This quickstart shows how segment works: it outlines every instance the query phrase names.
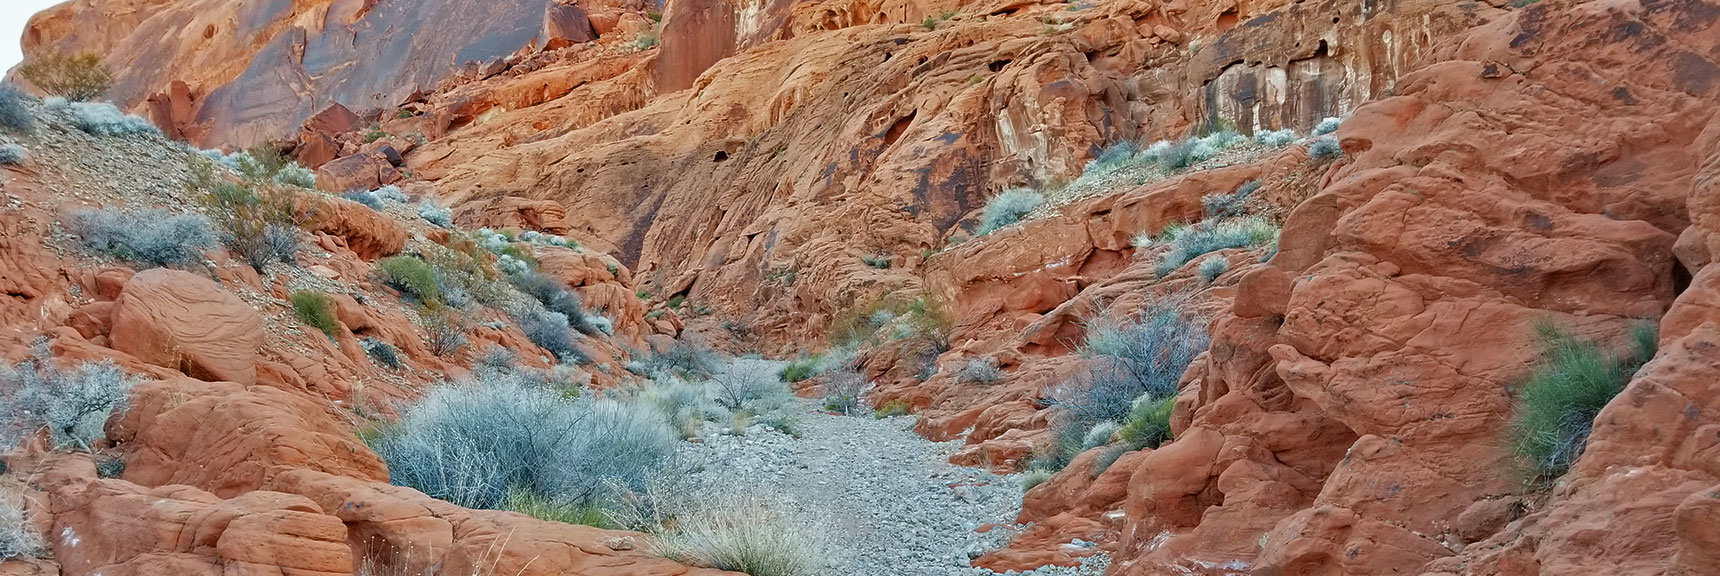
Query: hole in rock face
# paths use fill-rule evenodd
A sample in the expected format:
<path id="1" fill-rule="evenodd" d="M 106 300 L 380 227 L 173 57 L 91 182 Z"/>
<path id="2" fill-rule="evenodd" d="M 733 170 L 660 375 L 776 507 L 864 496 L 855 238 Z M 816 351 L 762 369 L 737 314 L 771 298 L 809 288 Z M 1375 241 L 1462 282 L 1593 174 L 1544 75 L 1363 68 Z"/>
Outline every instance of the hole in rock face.
<path id="1" fill-rule="evenodd" d="M 1227 31 L 1235 27 L 1239 21 L 1239 14 L 1234 8 L 1223 12 L 1218 17 L 1215 25 L 1220 32 Z"/>
<path id="2" fill-rule="evenodd" d="M 714 157 L 714 162 L 722 162 L 728 159 L 728 154 L 724 151 L 719 150 Z"/>
<path id="3" fill-rule="evenodd" d="M 896 142 L 911 124 L 917 113 L 917 110 L 894 122 L 886 132 L 884 138 L 884 147 L 887 148 Z"/>
<path id="4" fill-rule="evenodd" d="M 217 28 L 212 24 L 206 26 L 203 32 L 203 39 L 212 39 L 217 32 Z"/>
<path id="5" fill-rule="evenodd" d="M 1013 61 L 1009 59 L 1003 59 L 994 61 L 988 64 L 988 69 L 994 73 L 1000 72 L 1003 68 Z"/>
<path id="6" fill-rule="evenodd" d="M 1691 284 L 1693 280 L 1693 274 L 1674 258 L 1674 264 L 1672 268 L 1672 274 L 1675 294 L 1682 294 Z"/>

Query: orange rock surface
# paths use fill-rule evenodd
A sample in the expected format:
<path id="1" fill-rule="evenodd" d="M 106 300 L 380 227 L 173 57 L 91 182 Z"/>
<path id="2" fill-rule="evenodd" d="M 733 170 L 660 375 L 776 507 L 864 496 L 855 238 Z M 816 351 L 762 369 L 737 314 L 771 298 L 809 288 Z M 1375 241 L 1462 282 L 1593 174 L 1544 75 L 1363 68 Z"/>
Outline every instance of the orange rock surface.
<path id="1" fill-rule="evenodd" d="M 116 56 L 115 100 L 199 146 L 291 142 L 329 191 L 393 184 L 452 206 L 457 224 L 568 235 L 587 249 L 534 248 L 545 270 L 615 321 L 618 340 L 640 349 L 669 346 L 684 329 L 780 356 L 816 351 L 844 312 L 885 295 L 927 296 L 950 311 L 949 349 L 934 357 L 891 343 L 859 351 L 875 399 L 911 405 L 926 437 L 964 440 L 955 462 L 1015 471 L 1051 440 L 1047 391 L 1085 367 L 1075 349 L 1092 314 L 1181 293 L 1206 320 L 1211 346 L 1183 375 L 1168 445 L 1123 454 L 1101 472 L 1096 449 L 1024 496 L 1021 536 L 975 563 L 1002 570 L 1078 562 L 1069 540 L 1099 541 L 1116 574 L 1700 575 L 1720 573 L 1720 267 L 1720 36 L 1720 5 L 1713 0 L 1363 1 L 1112 0 L 1089 3 L 673 0 L 655 22 L 644 2 L 496 2 L 475 19 L 465 3 L 279 2 L 266 9 L 173 0 L 75 0 L 32 19 L 25 51 L 92 50 Z M 17 330 L 55 334 L 56 351 L 115 360 L 156 378 L 121 431 L 153 418 L 176 423 L 126 440 L 139 459 L 122 481 L 73 476 L 40 489 L 123 512 L 148 494 L 172 503 L 178 527 L 206 509 L 303 534 L 307 571 L 372 539 L 442 548 L 463 563 L 503 527 L 524 531 L 551 556 L 592 543 L 591 530 L 546 528 L 500 513 L 459 510 L 379 482 L 382 470 L 318 401 L 409 396 L 403 382 L 380 382 L 354 352 L 357 334 L 384 336 L 427 365 L 458 372 L 470 358 L 431 359 L 405 312 L 341 300 L 341 337 L 265 335 L 252 304 L 189 272 L 106 273 L 62 261 L 41 243 L 54 210 L 43 185 L 25 184 L 32 206 L 0 216 L 0 321 Z M 1526 492 L 1503 444 L 1522 382 L 1540 356 L 1533 326 L 1549 322 L 1585 339 L 1617 343 L 1640 321 L 1659 322 L 1659 352 L 1597 418 L 1584 455 L 1548 494 Z M 1095 190 L 1070 185 L 1108 143 L 1173 138 L 1216 128 L 1308 130 L 1336 115 L 1342 158 L 1321 162 L 1299 145 L 1229 164 Z M 1229 270 L 1207 283 L 1188 265 L 1159 277 L 1157 248 L 1134 246 L 1133 237 L 1204 218 L 1202 198 L 1260 181 L 1265 215 L 1283 225 L 1275 247 L 1219 251 Z M 419 233 L 343 205 L 324 232 L 334 274 L 359 282 L 373 259 L 400 251 Z M 213 562 L 260 563 L 214 541 L 208 548 L 126 541 L 104 567 L 208 570 Z M 971 231 L 988 196 L 1025 185 L 1055 197 L 1030 221 L 976 239 Z M 648 560 L 571 551 L 553 568 L 623 574 Z M 994 384 L 965 383 L 955 373 L 985 355 L 1007 374 Z M 189 443 L 252 427 L 295 431 L 291 438 Z M 524 346 L 520 333 L 474 331 L 479 338 Z M 285 293 L 233 268 L 222 277 Z M 62 296 L 73 281 L 94 298 Z"/>

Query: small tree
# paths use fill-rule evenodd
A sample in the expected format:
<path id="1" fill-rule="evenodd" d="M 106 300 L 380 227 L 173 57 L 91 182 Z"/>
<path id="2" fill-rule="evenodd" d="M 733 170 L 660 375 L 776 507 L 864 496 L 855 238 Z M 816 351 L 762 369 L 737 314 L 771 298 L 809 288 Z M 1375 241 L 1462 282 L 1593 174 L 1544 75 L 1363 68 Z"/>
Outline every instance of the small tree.
<path id="1" fill-rule="evenodd" d="M 113 72 L 103 63 L 98 55 L 91 53 L 73 55 L 55 53 L 35 57 L 25 62 L 19 69 L 19 74 L 36 86 L 49 94 L 75 101 L 87 101 L 95 99 L 106 93 L 113 83 Z"/>

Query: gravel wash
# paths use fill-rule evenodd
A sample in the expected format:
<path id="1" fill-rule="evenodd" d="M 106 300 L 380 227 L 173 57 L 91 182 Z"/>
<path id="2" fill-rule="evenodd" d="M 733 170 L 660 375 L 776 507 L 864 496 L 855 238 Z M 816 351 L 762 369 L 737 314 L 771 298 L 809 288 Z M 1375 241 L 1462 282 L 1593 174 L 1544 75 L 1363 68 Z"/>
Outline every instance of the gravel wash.
<path id="1" fill-rule="evenodd" d="M 1007 529 L 1019 510 L 1021 492 L 1014 477 L 949 464 L 947 458 L 961 447 L 962 441 L 934 443 L 914 433 L 915 416 L 903 416 L 880 419 L 831 415 L 812 411 L 809 404 L 798 420 L 800 439 L 755 425 L 741 435 L 709 432 L 694 442 L 683 442 L 680 455 L 693 482 L 738 483 L 776 499 L 783 508 L 812 516 L 828 531 L 834 553 L 832 575 L 968 576 L 996 574 L 970 565 L 970 559 L 1002 546 L 1015 530 Z M 1053 575 L 1101 575 L 1108 560 L 1098 555 L 1081 568 L 1046 567 L 1024 574 Z M 974 531 L 985 524 L 1005 525 L 982 534 Z"/>

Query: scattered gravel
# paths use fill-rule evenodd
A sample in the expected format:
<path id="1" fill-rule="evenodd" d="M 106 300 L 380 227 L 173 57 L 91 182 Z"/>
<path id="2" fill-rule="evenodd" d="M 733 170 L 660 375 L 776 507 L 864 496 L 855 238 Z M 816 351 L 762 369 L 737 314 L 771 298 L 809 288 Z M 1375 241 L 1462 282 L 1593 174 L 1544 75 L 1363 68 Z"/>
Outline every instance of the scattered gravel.
<path id="1" fill-rule="evenodd" d="M 712 432 L 682 446 L 682 455 L 692 471 L 690 480 L 699 483 L 745 483 L 762 492 L 777 495 L 787 507 L 825 520 L 839 554 L 832 574 L 860 576 L 962 576 L 995 574 L 989 570 L 970 566 L 970 560 L 1003 545 L 1016 530 L 1010 525 L 1019 510 L 1020 492 L 1015 478 L 949 464 L 947 458 L 961 447 L 961 441 L 933 443 L 914 433 L 915 416 L 878 419 L 814 413 L 807 404 L 799 420 L 800 439 L 755 425 L 740 436 Z M 1047 567 L 1025 574 L 1052 575 L 1100 575 L 1109 561 L 1099 555 L 1082 568 Z M 987 523 L 1004 526 L 982 534 L 974 531 Z"/>

